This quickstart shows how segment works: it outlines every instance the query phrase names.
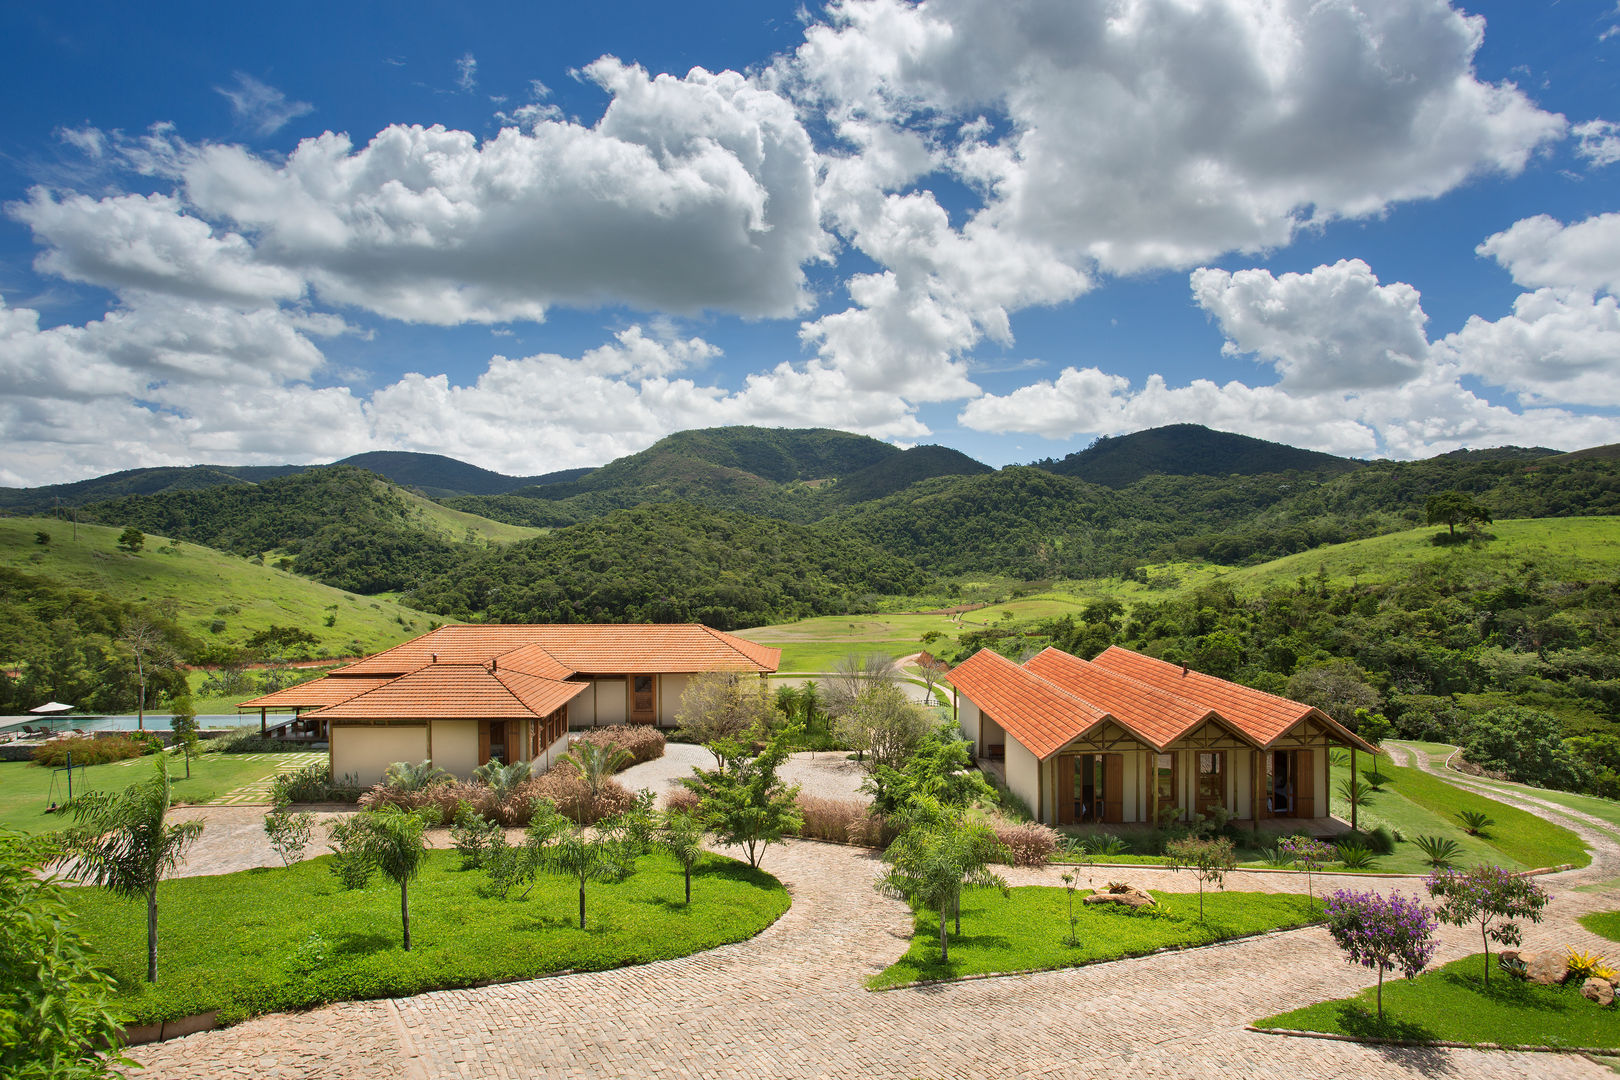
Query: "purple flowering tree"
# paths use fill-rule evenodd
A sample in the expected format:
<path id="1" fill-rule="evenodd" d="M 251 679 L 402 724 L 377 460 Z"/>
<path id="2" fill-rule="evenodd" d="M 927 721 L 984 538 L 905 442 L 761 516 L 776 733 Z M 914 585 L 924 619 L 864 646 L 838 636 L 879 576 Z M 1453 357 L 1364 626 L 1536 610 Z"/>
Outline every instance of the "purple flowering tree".
<path id="1" fill-rule="evenodd" d="M 1331 844 L 1302 835 L 1284 837 L 1278 844 L 1279 849 L 1307 872 L 1308 896 L 1312 907 L 1314 907 L 1314 893 L 1313 874 L 1333 859 L 1336 851 Z"/>
<path id="2" fill-rule="evenodd" d="M 1435 915 L 1419 901 L 1396 894 L 1386 897 L 1371 891 L 1364 893 L 1342 889 L 1334 892 L 1327 901 L 1326 912 L 1330 934 L 1352 963 L 1375 969 L 1378 973 L 1377 996 L 1377 1016 L 1382 1021 L 1382 986 L 1386 972 L 1398 970 L 1409 980 L 1424 969 L 1435 951 L 1434 931 L 1439 927 Z"/>
<path id="3" fill-rule="evenodd" d="M 1428 892 L 1438 901 L 1437 914 L 1446 923 L 1458 926 L 1479 925 L 1485 952 L 1485 985 L 1488 986 L 1490 966 L 1489 944 L 1493 940 L 1503 945 L 1519 945 L 1523 940 L 1518 924 L 1508 920 L 1525 919 L 1538 924 L 1549 898 L 1548 892 L 1532 879 L 1493 865 L 1479 865 L 1465 871 L 1446 869 L 1434 871 L 1427 879 Z"/>

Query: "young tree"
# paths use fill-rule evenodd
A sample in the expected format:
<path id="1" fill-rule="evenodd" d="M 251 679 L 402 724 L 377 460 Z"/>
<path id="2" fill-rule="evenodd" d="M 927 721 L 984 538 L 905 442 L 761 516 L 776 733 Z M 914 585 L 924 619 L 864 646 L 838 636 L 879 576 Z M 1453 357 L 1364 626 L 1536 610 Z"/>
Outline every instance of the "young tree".
<path id="1" fill-rule="evenodd" d="M 118 547 L 130 553 L 136 553 L 144 546 L 145 536 L 139 529 L 133 526 L 127 526 L 120 534 L 116 542 Z"/>
<path id="2" fill-rule="evenodd" d="M 176 746 L 180 751 L 185 761 L 187 780 L 191 777 L 190 767 L 192 759 L 199 752 L 200 740 L 194 706 L 189 695 L 182 695 L 174 700 L 172 708 L 171 727 Z"/>
<path id="3" fill-rule="evenodd" d="M 896 682 L 901 675 L 893 657 L 880 653 L 857 654 L 852 652 L 834 663 L 831 671 L 826 678 L 823 690 L 826 712 L 836 720 L 853 709 L 862 692 L 875 684 Z"/>
<path id="4" fill-rule="evenodd" d="M 598 823 L 594 830 L 576 827 L 561 834 L 546 849 L 545 860 L 552 870 L 574 880 L 578 887 L 579 928 L 586 929 L 586 886 L 591 881 L 621 881 L 633 871 L 633 859 L 616 833 L 616 822 L 610 818 Z"/>
<path id="5" fill-rule="evenodd" d="M 1195 836 L 1169 842 L 1165 851 L 1172 858 L 1171 869 L 1177 872 L 1184 868 L 1193 870 L 1199 885 L 1199 920 L 1204 920 L 1204 886 L 1208 884 L 1224 889 L 1224 875 L 1236 868 L 1234 844 L 1228 837 L 1201 838 Z"/>
<path id="6" fill-rule="evenodd" d="M 517 787 L 530 778 L 532 769 L 529 762 L 518 761 L 503 765 L 498 758 L 493 758 L 488 762 L 474 769 L 475 778 L 489 788 L 499 802 L 504 803 L 515 791 Z"/>
<path id="7" fill-rule="evenodd" d="M 572 828 L 572 822 L 560 812 L 552 799 L 536 798 L 532 804 L 530 822 L 526 828 L 519 877 L 527 879 L 528 885 L 520 898 L 526 899 L 533 887 L 538 871 L 546 865 L 548 852 L 555 843 Z"/>
<path id="8" fill-rule="evenodd" d="M 263 827 L 272 847 L 286 866 L 300 859 L 312 838 L 315 815 L 310 812 L 291 813 L 284 807 L 274 810 L 265 816 Z"/>
<path id="9" fill-rule="evenodd" d="M 1313 881 L 1314 873 L 1327 863 L 1332 860 L 1336 852 L 1332 845 L 1303 835 L 1284 837 L 1278 844 L 1278 849 L 1291 858 L 1292 862 L 1304 868 L 1307 873 L 1308 893 L 1309 901 L 1314 909 L 1314 896 Z"/>
<path id="10" fill-rule="evenodd" d="M 799 785 L 783 785 L 776 771 L 787 758 L 787 746 L 803 729 L 791 724 L 774 733 L 757 756 L 739 744 L 722 745 L 716 755 L 723 763 L 715 770 L 696 770 L 681 782 L 700 797 L 699 812 L 722 843 L 743 847 L 750 865 L 757 869 L 769 845 L 782 843 L 783 834 L 802 825 L 802 815 L 796 805 Z"/>
<path id="11" fill-rule="evenodd" d="M 818 684 L 814 680 L 805 682 L 799 691 L 800 718 L 807 732 L 813 730 L 816 717 L 822 713 L 822 701 Z"/>
<path id="12" fill-rule="evenodd" d="M 701 821 L 694 815 L 686 813 L 671 813 L 665 816 L 665 825 L 661 839 L 661 846 L 682 866 L 685 882 L 685 901 L 689 906 L 691 895 L 691 871 L 704 852 L 703 844 L 707 833 Z"/>
<path id="13" fill-rule="evenodd" d="M 585 742 L 580 742 L 573 745 L 561 761 L 574 769 L 587 788 L 590 799 L 590 806 L 594 807 L 604 785 L 617 771 L 630 762 L 632 755 L 621 747 Z"/>
<path id="14" fill-rule="evenodd" d="M 403 941 L 403 949 L 409 952 L 411 945 L 408 887 L 410 881 L 417 877 L 426 858 L 425 829 L 437 821 L 437 810 L 430 807 L 407 811 L 389 804 L 356 816 L 363 823 L 363 845 L 372 864 L 400 888 Z"/>
<path id="15" fill-rule="evenodd" d="M 1488 524 L 1492 522 L 1491 514 L 1468 494 L 1454 490 L 1435 494 L 1428 498 L 1425 505 L 1426 524 L 1447 524 L 1450 536 L 1455 539 L 1457 525 Z"/>
<path id="16" fill-rule="evenodd" d="M 988 825 L 969 823 L 961 815 L 943 811 L 936 806 L 920 816 L 893 842 L 883 856 L 890 868 L 877 884 L 880 890 L 907 897 L 938 912 L 942 962 L 948 962 L 948 919 L 954 911 L 958 919 L 957 931 L 960 935 L 959 913 L 961 893 L 967 886 L 992 887 L 1008 892 L 1007 881 L 989 869 L 991 863 L 1006 853 Z"/>
<path id="17" fill-rule="evenodd" d="M 1326 911 L 1330 934 L 1352 963 L 1375 969 L 1378 973 L 1377 996 L 1377 1016 L 1382 1021 L 1382 983 L 1387 972 L 1399 969 L 1408 980 L 1421 972 L 1432 956 L 1436 947 L 1433 935 L 1438 926 L 1433 913 L 1418 901 L 1395 894 L 1385 897 L 1373 892 L 1361 893 L 1349 890 L 1337 890 L 1328 901 Z"/>
<path id="18" fill-rule="evenodd" d="M 1459 927 L 1474 923 L 1480 927 L 1485 954 L 1484 981 L 1488 987 L 1490 966 L 1489 945 L 1492 940 L 1504 945 L 1518 945 L 1523 938 L 1516 922 L 1500 920 L 1526 919 L 1538 924 L 1550 897 L 1546 890 L 1532 879 L 1493 865 L 1479 865 L 1465 871 L 1445 869 L 1435 871 L 1425 880 L 1430 896 L 1439 901 L 1436 913 L 1442 921 Z"/>
<path id="19" fill-rule="evenodd" d="M 837 721 L 836 729 L 840 739 L 858 751 L 858 758 L 869 771 L 881 766 L 898 769 L 932 727 L 927 710 L 909 701 L 898 682 L 874 682 L 862 689 L 851 708 Z"/>
<path id="20" fill-rule="evenodd" d="M 69 833 L 64 851 L 67 878 L 104 887 L 122 899 L 146 899 L 148 951 L 147 982 L 157 982 L 158 907 L 157 896 L 159 882 L 182 862 L 184 855 L 204 829 L 201 820 L 169 825 L 164 822 L 171 801 L 166 756 L 156 755 L 156 777 L 130 786 L 120 793 L 92 792 L 73 802 L 75 826 Z"/>
<path id="21" fill-rule="evenodd" d="M 693 675 L 682 695 L 680 708 L 676 715 L 680 734 L 709 748 L 722 768 L 725 763 L 715 748 L 730 741 L 743 742 L 755 737 L 762 737 L 778 725 L 781 715 L 765 680 L 726 672 L 711 672 Z"/>

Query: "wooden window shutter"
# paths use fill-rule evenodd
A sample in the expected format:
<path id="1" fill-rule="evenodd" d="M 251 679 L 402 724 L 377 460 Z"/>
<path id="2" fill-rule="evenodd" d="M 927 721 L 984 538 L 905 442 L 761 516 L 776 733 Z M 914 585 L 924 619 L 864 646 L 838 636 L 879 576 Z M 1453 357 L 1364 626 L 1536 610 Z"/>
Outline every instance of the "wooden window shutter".
<path id="1" fill-rule="evenodd" d="M 1315 776 L 1313 765 L 1313 752 L 1308 749 L 1302 749 L 1295 752 L 1295 773 L 1294 780 L 1296 792 L 1297 817 L 1308 818 L 1317 816 L 1315 804 L 1314 789 Z"/>
<path id="2" fill-rule="evenodd" d="M 1103 819 L 1105 823 L 1119 823 L 1123 821 L 1124 755 L 1115 753 L 1103 755 L 1104 779 L 1104 810 Z"/>
<path id="3" fill-rule="evenodd" d="M 1057 789 L 1055 793 L 1056 813 L 1056 821 L 1058 825 L 1073 824 L 1075 820 L 1074 810 L 1075 760 L 1074 755 L 1062 755 L 1057 760 Z"/>

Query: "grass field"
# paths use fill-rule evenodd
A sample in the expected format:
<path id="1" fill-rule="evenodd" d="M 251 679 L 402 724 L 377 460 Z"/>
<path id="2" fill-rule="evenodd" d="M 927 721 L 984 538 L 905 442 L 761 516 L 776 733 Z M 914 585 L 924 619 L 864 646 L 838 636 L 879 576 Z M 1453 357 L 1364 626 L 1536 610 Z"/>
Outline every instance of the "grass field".
<path id="1" fill-rule="evenodd" d="M 389 601 L 349 593 L 264 565 L 198 545 L 148 535 L 144 550 L 132 555 L 116 548 L 117 528 L 79 524 L 75 541 L 72 523 L 46 518 L 0 518 L 0 565 L 53 578 L 71 586 L 98 591 L 129 602 L 172 603 L 179 623 L 200 638 L 240 645 L 254 632 L 276 625 L 298 627 L 317 636 L 320 648 L 335 656 L 378 651 L 426 631 L 431 623 L 449 621 Z M 36 531 L 49 532 L 51 541 L 43 545 L 35 543 Z M 224 625 L 217 634 L 211 629 L 216 620 Z"/>
<path id="2" fill-rule="evenodd" d="M 497 544 L 505 544 L 546 534 L 550 529 L 523 526 L 500 522 L 478 515 L 450 508 L 403 488 L 391 485 L 382 485 L 397 494 L 411 505 L 412 524 L 425 531 L 452 542 L 481 541 Z"/>
<path id="3" fill-rule="evenodd" d="M 1582 997 L 1577 982 L 1549 988 L 1494 972 L 1487 989 L 1483 983 L 1484 954 L 1475 954 L 1419 975 L 1411 981 L 1386 976 L 1383 992 L 1384 1018 L 1377 1019 L 1373 987 L 1352 997 L 1328 1001 L 1256 1021 L 1256 1027 L 1323 1032 L 1369 1038 L 1497 1044 L 1504 1046 L 1545 1046 L 1612 1050 L 1620 1047 L 1620 1026 L 1612 1009 L 1604 1009 Z"/>
<path id="4" fill-rule="evenodd" d="M 1565 808 L 1587 814 L 1615 827 L 1610 833 L 1620 840 L 1620 802 L 1595 796 L 1530 787 L 1522 787 L 1485 777 L 1468 777 L 1470 782 L 1508 793 L 1525 794 Z M 1448 744 L 1404 742 L 1400 745 L 1417 747 L 1430 753 L 1437 765 L 1457 747 Z"/>
<path id="5" fill-rule="evenodd" d="M 401 948 L 400 889 L 378 876 L 364 890 L 346 891 L 329 871 L 330 855 L 293 865 L 165 882 L 159 892 L 159 983 L 145 984 L 146 934 L 144 905 L 122 901 L 97 888 L 70 892 L 85 938 L 109 964 L 120 985 L 115 1007 L 131 1023 L 146 1023 L 219 1008 L 224 1023 L 274 1011 L 302 1009 L 333 1001 L 402 996 L 433 990 L 530 977 L 561 970 L 602 970 L 682 956 L 755 936 L 789 908 L 789 894 L 775 878 L 735 861 L 708 854 L 694 869 L 691 906 L 684 904 L 680 866 L 664 854 L 643 856 L 634 875 L 622 883 L 587 886 L 587 929 L 578 929 L 577 884 L 544 874 L 526 899 L 485 896 L 486 874 L 461 868 L 455 851 L 434 851 L 410 891 L 412 950 Z"/>
<path id="6" fill-rule="evenodd" d="M 1620 910 L 1602 913 L 1594 913 L 1580 916 L 1577 921 L 1585 928 L 1593 933 L 1613 941 L 1620 942 Z"/>
<path id="7" fill-rule="evenodd" d="M 962 933 L 949 936 L 949 962 L 941 962 L 937 911 L 918 910 L 910 948 L 902 958 L 868 981 L 874 989 L 922 980 L 956 979 L 976 974 L 1052 969 L 1148 953 L 1162 948 L 1196 946 L 1316 921 L 1305 896 L 1211 891 L 1204 896 L 1205 920 L 1199 921 L 1197 894 L 1151 892 L 1161 907 L 1131 911 L 1112 905 L 1087 906 L 1080 901 L 1091 890 L 1077 889 L 1074 899 L 1078 946 L 1069 944 L 1068 898 L 1064 888 L 1029 886 L 1014 888 L 1005 896 L 993 889 L 968 889 L 961 902 Z"/>
<path id="8" fill-rule="evenodd" d="M 1531 869 L 1532 864 L 1508 855 L 1482 838 L 1469 836 L 1455 817 L 1444 811 L 1433 809 L 1411 799 L 1390 781 L 1374 796 L 1372 804 L 1359 813 L 1359 824 L 1365 831 L 1381 824 L 1388 826 L 1402 838 L 1392 855 L 1377 857 L 1370 870 L 1395 873 L 1427 873 L 1431 868 L 1413 841 L 1419 836 L 1435 836 L 1456 841 L 1463 849 L 1457 861 L 1462 866 L 1491 863 L 1515 870 Z M 1334 765 L 1332 813 L 1346 821 L 1350 819 L 1349 808 L 1337 794 L 1337 786 L 1349 776 L 1348 765 Z M 1394 777 L 1394 769 L 1385 762 L 1381 768 L 1386 777 Z M 1368 772 L 1366 755 L 1358 755 L 1358 765 Z M 1500 818 L 1492 809 L 1491 816 Z"/>
<path id="9" fill-rule="evenodd" d="M 53 800 L 59 804 L 66 802 L 66 774 L 27 762 L 0 762 L 0 824 L 33 834 L 59 830 L 71 825 L 71 815 L 49 815 L 43 811 Z M 184 761 L 170 755 L 171 792 L 176 803 L 202 803 L 269 775 L 276 770 L 274 760 L 247 760 L 261 755 L 207 754 L 192 760 L 192 779 L 186 779 Z M 155 768 L 154 759 L 149 756 L 73 770 L 74 797 L 90 790 L 120 790 L 136 782 L 149 779 Z"/>

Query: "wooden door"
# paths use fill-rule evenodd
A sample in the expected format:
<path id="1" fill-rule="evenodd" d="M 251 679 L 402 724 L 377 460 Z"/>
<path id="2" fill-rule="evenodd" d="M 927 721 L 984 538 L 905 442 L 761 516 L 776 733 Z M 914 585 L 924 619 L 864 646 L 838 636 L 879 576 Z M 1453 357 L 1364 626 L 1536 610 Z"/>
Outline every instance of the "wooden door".
<path id="1" fill-rule="evenodd" d="M 1103 756 L 1103 768 L 1104 778 L 1102 799 L 1103 803 L 1103 822 L 1108 823 L 1121 823 L 1123 819 L 1124 754 L 1108 754 Z"/>
<path id="2" fill-rule="evenodd" d="M 1315 803 L 1314 788 L 1315 775 L 1313 765 L 1313 752 L 1308 749 L 1294 751 L 1294 758 L 1292 765 L 1296 796 L 1295 800 L 1296 810 L 1295 816 L 1302 818 L 1311 818 L 1317 816 Z"/>
<path id="3" fill-rule="evenodd" d="M 1072 755 L 1064 755 L 1057 758 L 1056 815 L 1056 824 L 1061 825 L 1073 824 L 1079 819 L 1078 807 L 1081 797 L 1077 784 L 1076 758 Z"/>
<path id="4" fill-rule="evenodd" d="M 636 675 L 631 678 L 631 721 L 637 723 L 652 723 L 656 720 L 655 707 L 655 681 L 652 675 Z"/>

